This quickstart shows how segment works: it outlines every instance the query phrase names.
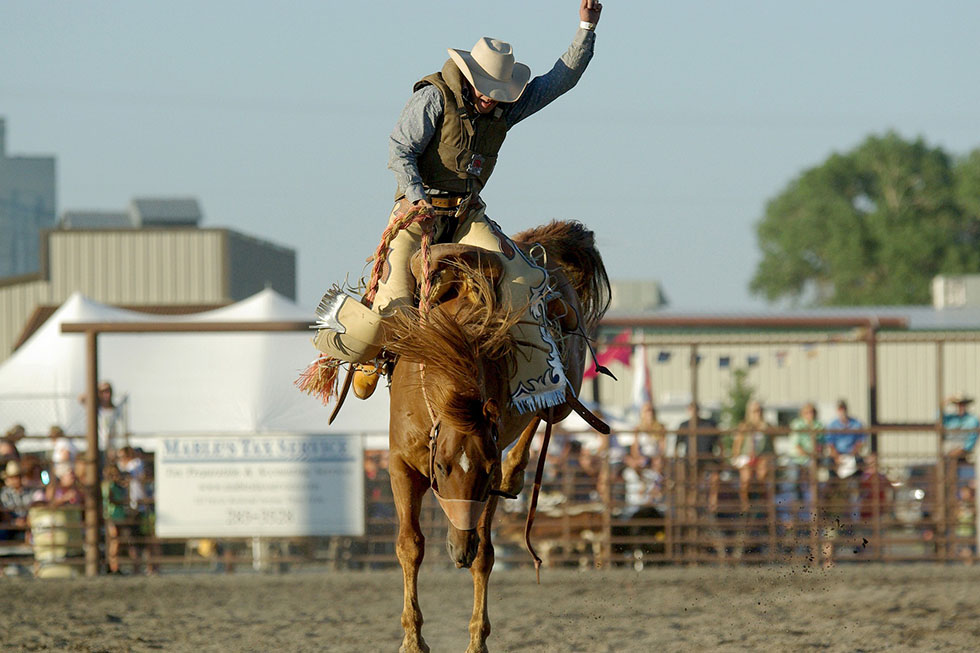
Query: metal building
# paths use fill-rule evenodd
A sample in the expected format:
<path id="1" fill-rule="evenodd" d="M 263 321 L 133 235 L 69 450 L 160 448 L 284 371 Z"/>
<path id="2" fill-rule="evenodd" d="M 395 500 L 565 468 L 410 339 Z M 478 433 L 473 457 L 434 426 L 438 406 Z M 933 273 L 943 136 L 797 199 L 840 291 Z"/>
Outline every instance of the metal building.
<path id="1" fill-rule="evenodd" d="M 33 273 L 39 270 L 39 235 L 43 229 L 55 226 L 56 198 L 55 158 L 51 156 L 8 156 L 6 152 L 6 132 L 5 121 L 0 117 L 0 278 Z"/>
<path id="2" fill-rule="evenodd" d="M 296 296 L 296 251 L 228 229 L 195 227 L 201 212 L 183 200 L 169 207 L 157 200 L 149 207 L 137 199 L 131 208 L 130 217 L 137 216 L 140 221 L 127 228 L 78 228 L 86 223 L 86 215 L 80 212 L 66 214 L 65 224 L 72 227 L 45 231 L 41 235 L 41 272 L 0 280 L 0 362 L 8 357 L 37 312 L 51 311 L 77 290 L 98 301 L 131 308 L 154 307 L 158 308 L 197 307 L 201 310 L 238 301 L 269 286 L 290 299 Z M 89 213 L 92 220 L 100 224 L 121 218 L 103 212 Z M 173 227 L 145 226 L 166 223 L 168 216 Z M 195 211 L 197 219 L 187 217 Z"/>

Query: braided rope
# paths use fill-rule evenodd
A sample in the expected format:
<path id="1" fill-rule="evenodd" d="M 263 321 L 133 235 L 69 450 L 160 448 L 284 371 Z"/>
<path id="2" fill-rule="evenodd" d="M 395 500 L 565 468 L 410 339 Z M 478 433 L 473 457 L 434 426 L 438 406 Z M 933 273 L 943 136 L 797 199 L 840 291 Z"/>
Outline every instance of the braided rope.
<path id="1" fill-rule="evenodd" d="M 432 281 L 430 271 L 430 249 L 432 234 L 432 221 L 427 219 L 433 217 L 431 210 L 424 206 L 412 208 L 393 219 L 383 232 L 381 241 L 375 253 L 371 276 L 364 298 L 366 303 L 372 304 L 377 292 L 384 265 L 389 255 L 391 243 L 399 232 L 416 223 L 420 224 L 422 230 L 421 247 L 421 269 L 422 273 L 420 311 L 423 316 L 428 312 Z M 320 399 L 324 405 L 328 405 L 331 400 L 337 397 L 338 368 L 343 362 L 324 353 L 321 354 L 303 371 L 294 383 L 302 391 Z"/>
<path id="2" fill-rule="evenodd" d="M 375 252 L 371 275 L 367 290 L 364 297 L 367 302 L 372 303 L 377 292 L 384 266 L 387 260 L 392 242 L 399 232 L 415 224 L 420 224 L 422 231 L 421 247 L 422 265 L 422 282 L 420 308 L 423 314 L 428 311 L 428 299 L 431 289 L 430 266 L 430 249 L 432 233 L 432 221 L 427 219 L 434 217 L 431 210 L 424 206 L 413 206 L 411 209 L 395 217 L 384 230 L 381 240 Z"/>

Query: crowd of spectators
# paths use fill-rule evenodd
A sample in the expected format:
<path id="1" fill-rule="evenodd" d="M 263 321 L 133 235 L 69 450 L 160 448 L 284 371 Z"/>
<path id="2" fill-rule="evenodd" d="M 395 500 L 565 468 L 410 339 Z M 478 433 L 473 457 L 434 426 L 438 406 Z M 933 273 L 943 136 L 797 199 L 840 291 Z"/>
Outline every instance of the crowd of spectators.
<path id="1" fill-rule="evenodd" d="M 821 420 L 814 403 L 805 403 L 798 413 L 781 426 L 767 421 L 763 404 L 755 398 L 746 403 L 744 419 L 724 428 L 692 402 L 682 423 L 670 429 L 658 420 L 656 407 L 648 403 L 641 408 L 635 430 L 620 430 L 616 437 L 600 438 L 556 429 L 542 489 L 561 493 L 566 501 L 577 504 L 601 502 L 621 519 L 628 519 L 650 506 L 681 521 L 708 523 L 741 519 L 748 524 L 774 518 L 781 533 L 828 523 L 835 538 L 843 527 L 848 535 L 871 536 L 872 524 L 895 523 L 895 494 L 904 474 L 900 468 L 881 469 L 866 426 L 849 412 L 847 400 L 839 400 L 828 423 Z M 958 394 L 947 399 L 950 410 L 942 414 L 949 484 L 946 490 L 951 534 L 961 539 L 975 530 L 975 481 L 966 459 L 975 449 L 980 422 L 968 409 L 973 399 Z M 968 554 L 976 553 L 972 544 L 962 543 Z M 693 456 L 689 448 L 692 435 L 695 442 Z"/>
<path id="2" fill-rule="evenodd" d="M 59 424 L 50 426 L 45 447 L 26 447 L 35 450 L 21 452 L 24 443 L 31 440 L 22 425 L 13 425 L 0 440 L 0 554 L 6 547 L 32 544 L 30 516 L 32 508 L 82 510 L 85 502 L 85 488 L 83 484 L 88 477 L 88 464 L 81 454 L 85 448 L 83 438 L 70 438 Z M 132 540 L 152 529 L 152 479 L 144 462 L 144 453 L 125 443 L 125 433 L 113 404 L 111 385 L 103 381 L 99 386 L 99 410 L 100 458 L 102 466 L 102 499 L 106 544 L 106 557 L 110 573 L 120 573 L 119 554 L 121 541 L 128 546 L 130 558 L 135 561 L 139 552 Z M 20 566 L 8 565 L 7 573 L 20 572 Z"/>

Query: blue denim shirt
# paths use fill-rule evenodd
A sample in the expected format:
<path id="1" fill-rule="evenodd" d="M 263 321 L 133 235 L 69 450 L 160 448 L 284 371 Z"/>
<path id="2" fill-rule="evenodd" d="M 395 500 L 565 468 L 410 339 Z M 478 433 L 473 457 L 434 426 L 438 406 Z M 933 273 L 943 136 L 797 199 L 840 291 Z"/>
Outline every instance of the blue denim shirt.
<path id="1" fill-rule="evenodd" d="M 976 429 L 980 428 L 980 420 L 974 415 L 967 413 L 961 416 L 955 413 L 943 415 L 942 420 L 944 428 L 953 430 L 958 429 Z M 962 442 L 962 447 L 964 451 L 968 453 L 972 451 L 978 439 L 978 432 L 975 431 L 967 433 L 953 433 L 947 434 L 947 440 L 959 443 Z"/>
<path id="2" fill-rule="evenodd" d="M 414 92 L 402 112 L 389 140 L 389 158 L 388 167 L 394 172 L 397 185 L 397 194 L 404 194 L 409 201 L 414 202 L 425 197 L 424 182 L 418 170 L 417 159 L 429 144 L 443 115 L 443 102 L 441 93 L 437 88 L 429 85 Z M 579 28 L 570 46 L 548 73 L 533 78 L 517 101 L 499 105 L 503 110 L 508 129 L 538 111 L 575 86 L 585 70 L 593 55 L 595 32 Z"/>
<path id="3" fill-rule="evenodd" d="M 850 416 L 846 422 L 842 422 L 838 417 L 827 425 L 827 432 L 825 436 L 825 442 L 829 445 L 834 446 L 838 453 L 848 455 L 856 455 L 858 446 L 866 439 L 866 433 L 847 433 L 835 432 L 836 429 L 847 430 L 854 430 L 862 428 L 861 422 Z"/>

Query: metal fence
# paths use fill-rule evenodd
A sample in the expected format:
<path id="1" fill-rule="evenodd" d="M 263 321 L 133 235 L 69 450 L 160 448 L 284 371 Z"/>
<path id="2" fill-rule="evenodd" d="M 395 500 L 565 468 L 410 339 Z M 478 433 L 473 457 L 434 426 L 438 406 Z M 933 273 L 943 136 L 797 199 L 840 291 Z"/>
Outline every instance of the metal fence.
<path id="1" fill-rule="evenodd" d="M 868 561 L 975 561 L 977 557 L 976 471 L 973 464 L 947 456 L 951 435 L 937 418 L 947 389 L 979 392 L 980 335 L 973 333 L 879 333 L 872 327 L 841 333 L 782 335 L 645 335 L 632 344 L 645 344 L 656 391 L 717 405 L 724 394 L 727 372 L 719 371 L 721 360 L 754 360 L 749 379 L 766 402 L 790 411 L 811 399 L 826 404 L 841 396 L 849 398 L 869 425 L 861 429 L 871 435 L 862 469 L 839 479 L 817 453 L 804 465 L 792 465 L 785 455 L 774 455 L 767 474 L 745 478 L 720 451 L 698 457 L 696 445 L 679 457 L 672 452 L 640 467 L 657 473 L 655 498 L 638 504 L 628 462 L 620 451 L 584 434 L 564 434 L 564 446 L 554 443 L 532 537 L 548 565 L 603 566 L 611 565 L 793 563 L 816 565 Z M 160 539 L 153 534 L 152 501 L 120 527 L 116 538 L 123 568 L 152 572 L 163 568 L 278 569 L 297 564 L 324 565 L 333 568 L 371 568 L 395 565 L 394 547 L 396 524 L 382 452 L 371 452 L 382 464 L 366 481 L 366 536 L 275 539 Z M 500 501 L 494 532 L 498 565 L 531 565 L 523 544 L 527 489 L 518 501 Z M 36 568 L 40 565 L 24 527 L 1 516 L 0 563 Z M 423 505 L 422 526 L 430 548 L 425 565 L 452 565 L 442 551 L 447 522 L 430 496 Z M 84 566 L 74 547 L 62 562 L 70 569 Z M 105 529 L 86 538 L 108 552 Z M 602 386 L 603 397 L 622 404 L 627 400 Z M 772 427 L 777 443 L 788 433 L 784 427 Z M 632 382 L 627 374 L 616 392 L 622 395 Z M 700 430 L 697 439 L 730 434 Z M 625 430 L 617 435 L 625 443 L 635 434 Z M 65 522 L 63 533 L 81 528 Z M 571 443 L 584 440 L 581 450 Z"/>
<path id="2" fill-rule="evenodd" d="M 817 453 L 804 465 L 794 465 L 778 455 L 766 475 L 744 479 L 728 459 L 715 455 L 697 457 L 695 446 L 683 457 L 638 460 L 617 448 L 581 446 L 576 433 L 566 433 L 557 439 L 546 466 L 532 539 L 546 566 L 604 567 L 679 564 L 744 564 L 777 563 L 812 566 L 844 563 L 918 561 L 974 563 L 977 559 L 976 471 L 972 463 L 942 455 L 943 436 L 934 432 L 936 456 L 923 463 L 918 445 L 904 458 L 902 441 L 923 436 L 894 429 L 879 429 L 879 439 L 891 452 L 886 462 L 869 451 L 855 474 L 839 479 Z M 284 570 L 296 565 L 317 565 L 333 569 L 369 569 L 395 566 L 396 519 L 385 462 L 387 452 L 371 450 L 372 474 L 365 478 L 366 535 L 359 537 L 165 539 L 154 537 L 152 500 L 123 520 L 112 521 L 102 534 L 103 553 L 112 553 L 124 573 L 182 569 L 229 571 L 237 569 Z M 27 527 L 0 520 L 0 563 L 44 576 L 69 575 L 84 568 L 81 511 L 76 505 L 56 510 L 37 506 Z M 531 477 L 519 500 L 500 500 L 493 535 L 498 566 L 530 566 L 532 562 L 524 547 L 523 535 Z M 448 522 L 430 495 L 424 503 L 421 521 L 429 549 L 425 565 L 451 567 L 453 563 L 442 552 Z M 726 436 L 725 432 L 703 430 L 697 437 Z M 620 441 L 628 441 L 634 432 L 620 432 Z M 777 438 L 785 437 L 786 429 L 772 429 Z M 527 470 L 535 468 L 534 454 Z"/>

